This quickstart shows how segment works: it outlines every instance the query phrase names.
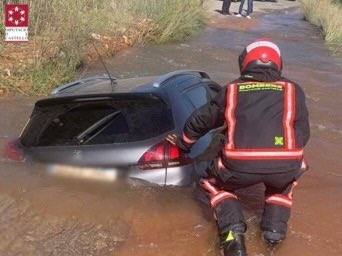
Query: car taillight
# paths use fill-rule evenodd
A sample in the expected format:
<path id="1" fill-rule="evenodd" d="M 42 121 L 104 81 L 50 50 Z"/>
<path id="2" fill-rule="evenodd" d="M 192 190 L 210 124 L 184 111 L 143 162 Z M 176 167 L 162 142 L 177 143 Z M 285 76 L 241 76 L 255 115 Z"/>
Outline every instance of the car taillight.
<path id="1" fill-rule="evenodd" d="M 163 141 L 152 147 L 147 151 L 143 154 L 138 163 L 139 168 L 144 170 L 170 167 L 186 165 L 190 162 L 190 159 L 184 156 L 178 147 L 166 141 Z"/>
<path id="2" fill-rule="evenodd" d="M 24 159 L 24 157 L 22 151 L 18 146 L 18 140 L 16 140 L 14 141 L 9 142 L 5 145 L 4 152 L 4 156 L 9 159 L 15 161 L 23 161 Z"/>

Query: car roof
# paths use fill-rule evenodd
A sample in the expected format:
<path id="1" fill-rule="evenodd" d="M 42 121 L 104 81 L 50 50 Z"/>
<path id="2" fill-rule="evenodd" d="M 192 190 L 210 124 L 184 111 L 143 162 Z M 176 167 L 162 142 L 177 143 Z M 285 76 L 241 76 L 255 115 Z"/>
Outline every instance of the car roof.
<path id="1" fill-rule="evenodd" d="M 122 79 L 118 79 L 112 78 L 107 75 L 99 75 L 93 76 L 75 81 L 58 87 L 54 89 L 51 93 L 51 97 L 58 97 L 82 95 L 106 94 L 136 92 L 162 94 L 164 90 L 163 89 L 163 84 L 169 80 L 176 77 L 188 75 L 196 76 L 202 79 L 210 79 L 209 75 L 203 71 L 187 70 L 178 70 L 159 76 L 151 76 L 135 78 Z"/>
<path id="2" fill-rule="evenodd" d="M 155 77 L 145 77 L 122 79 L 116 79 L 112 81 L 107 75 L 97 75 L 78 80 L 58 87 L 54 89 L 50 94 L 54 97 L 84 95 L 100 94 L 109 93 L 124 93 L 129 92 L 142 85 L 149 84 L 154 81 Z"/>
<path id="3" fill-rule="evenodd" d="M 139 99 L 143 100 L 145 99 L 149 100 L 152 99 L 163 102 L 165 100 L 158 95 L 154 93 L 137 93 L 131 92 L 130 93 L 126 93 L 104 94 L 92 94 L 90 98 L 89 95 L 85 94 L 75 95 L 65 95 L 57 97 L 52 97 L 39 100 L 35 103 L 35 107 L 41 107 L 57 105 L 70 103 L 74 103 L 91 102 L 95 101 L 118 100 L 134 100 Z"/>

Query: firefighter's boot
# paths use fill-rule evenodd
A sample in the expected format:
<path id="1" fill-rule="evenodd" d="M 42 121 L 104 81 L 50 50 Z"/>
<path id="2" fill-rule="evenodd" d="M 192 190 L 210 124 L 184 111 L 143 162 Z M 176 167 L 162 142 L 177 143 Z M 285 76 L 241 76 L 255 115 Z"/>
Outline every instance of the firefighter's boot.
<path id="1" fill-rule="evenodd" d="M 229 231 L 221 235 L 221 248 L 223 249 L 224 255 L 225 256 L 247 256 L 245 244 L 245 240 L 244 235 L 243 233 L 233 232 L 234 231 Z"/>
<path id="2" fill-rule="evenodd" d="M 268 231 L 263 231 L 262 235 L 265 242 L 267 246 L 273 248 L 280 244 L 285 238 L 285 236 L 286 236 L 284 232 L 278 232 L 274 230 L 270 230 Z"/>

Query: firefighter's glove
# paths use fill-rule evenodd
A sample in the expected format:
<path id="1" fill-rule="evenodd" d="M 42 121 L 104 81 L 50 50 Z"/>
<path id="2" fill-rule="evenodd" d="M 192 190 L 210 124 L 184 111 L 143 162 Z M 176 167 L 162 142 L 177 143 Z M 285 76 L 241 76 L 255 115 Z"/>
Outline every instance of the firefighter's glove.
<path id="1" fill-rule="evenodd" d="M 178 136 L 175 134 L 169 134 L 166 138 L 166 140 L 170 143 L 174 145 L 177 145 L 183 153 L 187 153 L 186 154 L 190 152 L 190 147 L 182 140 L 180 136 Z"/>

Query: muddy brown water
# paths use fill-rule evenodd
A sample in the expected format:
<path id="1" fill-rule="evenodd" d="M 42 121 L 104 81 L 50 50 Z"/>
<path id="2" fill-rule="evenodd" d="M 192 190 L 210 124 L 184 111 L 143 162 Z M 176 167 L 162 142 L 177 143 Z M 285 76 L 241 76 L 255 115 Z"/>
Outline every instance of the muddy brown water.
<path id="1" fill-rule="evenodd" d="M 172 70 L 189 68 L 206 70 L 218 82 L 222 84 L 238 75 L 237 56 L 245 45 L 256 38 L 271 37 L 280 45 L 284 56 L 284 74 L 302 85 L 306 93 L 311 117 L 312 138 L 306 150 L 311 169 L 301 180 L 295 192 L 295 201 L 287 239 L 275 253 L 268 252 L 261 241 L 258 226 L 263 203 L 263 187 L 257 186 L 239 192 L 248 224 L 247 243 L 249 254 L 253 256 L 272 255 L 311 255 L 342 255 L 342 249 L 342 200 L 342 99 L 342 59 L 332 55 L 325 46 L 318 30 L 302 20 L 302 15 L 296 8 L 262 16 L 251 26 L 244 24 L 244 19 L 234 23 L 244 29 L 226 27 L 227 19 L 218 18 L 197 37 L 185 43 L 162 46 L 153 46 L 130 49 L 107 61 L 113 73 L 122 78 L 155 75 Z M 0 255 L 136 255 L 218 255 L 215 224 L 208 214 L 204 214 L 200 206 L 194 201 L 192 189 L 156 188 L 129 186 L 121 184 L 95 183 L 82 181 L 57 179 L 46 174 L 43 166 L 12 163 L 1 157 L 0 172 Z M 20 132 L 33 106 L 34 99 L 15 97 L 0 100 L 1 124 L 0 129 L 0 146 Z M 87 74 L 102 71 L 100 65 L 95 64 L 86 70 Z"/>

